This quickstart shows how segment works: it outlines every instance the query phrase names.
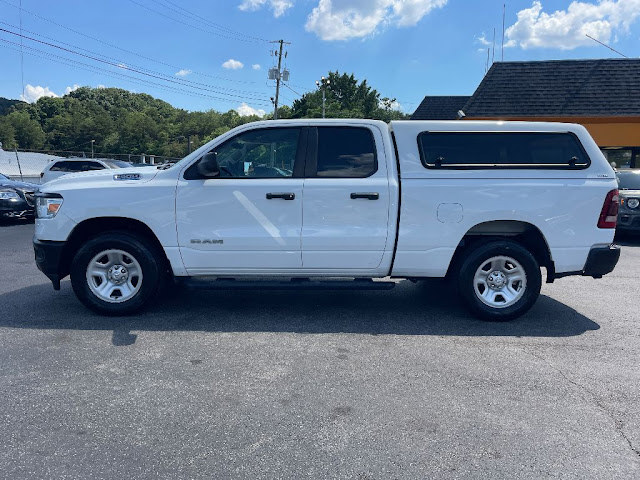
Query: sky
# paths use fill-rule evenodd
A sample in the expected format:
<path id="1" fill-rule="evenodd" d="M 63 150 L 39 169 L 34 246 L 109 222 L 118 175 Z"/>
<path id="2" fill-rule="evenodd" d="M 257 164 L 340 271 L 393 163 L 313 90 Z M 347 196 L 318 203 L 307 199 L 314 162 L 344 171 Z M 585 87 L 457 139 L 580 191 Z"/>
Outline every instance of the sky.
<path id="1" fill-rule="evenodd" d="M 63 0 L 0 0 L 0 97 L 21 98 L 32 103 L 42 96 L 61 96 L 80 86 L 115 87 L 148 94 L 190 111 L 235 109 L 242 115 L 271 111 L 276 84 L 266 77 L 278 59 L 271 53 L 278 45 L 270 42 L 281 39 L 286 41 L 283 65 L 290 73 L 290 79 L 281 90 L 280 104 L 289 105 L 302 94 L 316 88 L 315 82 L 330 71 L 348 72 L 378 90 L 383 97 L 396 98 L 396 108 L 411 114 L 425 95 L 471 95 L 486 73 L 487 61 L 509 61 L 621 57 L 592 39 L 588 35 L 630 57 L 640 57 L 640 0 L 583 0 L 570 2 L 554 0 L 423 0 Z M 506 5 L 504 47 L 502 39 L 503 5 Z"/>

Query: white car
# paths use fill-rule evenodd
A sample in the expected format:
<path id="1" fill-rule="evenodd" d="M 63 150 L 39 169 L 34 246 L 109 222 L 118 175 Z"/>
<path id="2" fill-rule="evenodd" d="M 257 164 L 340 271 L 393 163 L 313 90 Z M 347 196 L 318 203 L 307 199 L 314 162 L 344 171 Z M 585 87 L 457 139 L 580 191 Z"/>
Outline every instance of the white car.
<path id="1" fill-rule="evenodd" d="M 69 173 L 75 173 L 108 169 L 123 168 L 131 167 L 131 164 L 123 161 L 108 159 L 71 158 L 51 161 L 40 174 L 41 179 L 41 183 L 45 183 L 60 177 Z"/>
<path id="2" fill-rule="evenodd" d="M 575 124 L 454 121 L 450 122 L 347 120 L 310 120 L 261 121 L 244 125 L 218 137 L 172 166 L 102 171 L 64 177 L 44 185 L 38 197 L 34 245 L 37 264 L 59 290 L 61 279 L 70 274 L 75 295 L 89 308 L 110 315 L 133 313 L 154 300 L 169 277 L 216 277 L 215 286 L 229 288 L 255 288 L 247 279 L 271 278 L 270 288 L 391 288 L 396 284 L 383 278 L 449 277 L 456 281 L 462 302 L 480 319 L 509 320 L 525 313 L 539 297 L 544 266 L 548 283 L 570 274 L 600 278 L 614 269 L 621 251 L 613 244 L 618 208 L 616 175 L 585 128 Z"/>

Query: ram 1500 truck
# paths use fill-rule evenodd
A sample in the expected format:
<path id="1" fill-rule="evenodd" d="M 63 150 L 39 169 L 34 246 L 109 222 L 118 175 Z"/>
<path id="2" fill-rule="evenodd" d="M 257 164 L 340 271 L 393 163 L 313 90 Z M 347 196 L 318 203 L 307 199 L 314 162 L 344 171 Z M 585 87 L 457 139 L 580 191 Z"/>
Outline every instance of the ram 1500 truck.
<path id="1" fill-rule="evenodd" d="M 508 320 L 527 312 L 540 294 L 543 266 L 548 282 L 572 274 L 598 278 L 612 271 L 619 258 L 620 248 L 612 244 L 617 219 L 618 195 L 615 174 L 586 130 L 577 124 L 455 121 L 450 122 L 341 120 L 284 120 L 245 124 L 220 136 L 173 165 L 65 175 L 43 186 L 38 196 L 34 244 L 36 263 L 59 290 L 60 280 L 70 274 L 75 295 L 89 308 L 105 314 L 130 314 L 149 304 L 168 280 L 186 277 L 207 277 L 230 288 L 247 286 L 247 280 L 272 279 L 272 285 L 330 285 L 335 287 L 386 288 L 395 283 L 371 279 L 448 277 L 471 312 L 482 319 Z"/>

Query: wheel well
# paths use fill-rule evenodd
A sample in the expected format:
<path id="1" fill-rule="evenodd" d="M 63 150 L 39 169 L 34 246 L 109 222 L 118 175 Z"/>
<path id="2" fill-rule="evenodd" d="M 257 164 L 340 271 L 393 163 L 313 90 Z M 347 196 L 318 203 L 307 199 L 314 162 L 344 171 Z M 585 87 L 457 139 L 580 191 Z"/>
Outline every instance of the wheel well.
<path id="1" fill-rule="evenodd" d="M 73 229 L 66 243 L 62 254 L 61 269 L 61 277 L 68 275 L 70 271 L 70 267 L 73 257 L 85 241 L 96 236 L 101 233 L 109 231 L 121 231 L 141 237 L 148 241 L 161 252 L 167 268 L 169 268 L 169 262 L 162 246 L 158 239 L 151 229 L 144 223 L 134 219 L 122 217 L 99 217 L 86 220 L 80 223 Z"/>
<path id="2" fill-rule="evenodd" d="M 452 272 L 467 251 L 480 243 L 486 243 L 493 240 L 503 239 L 507 238 L 520 244 L 531 252 L 538 263 L 546 268 L 547 272 L 548 278 L 552 278 L 555 273 L 554 265 L 546 239 L 540 230 L 535 226 L 527 222 L 507 220 L 494 221 L 486 222 L 476 225 L 467 232 L 458 245 L 452 259 L 447 275 Z"/>

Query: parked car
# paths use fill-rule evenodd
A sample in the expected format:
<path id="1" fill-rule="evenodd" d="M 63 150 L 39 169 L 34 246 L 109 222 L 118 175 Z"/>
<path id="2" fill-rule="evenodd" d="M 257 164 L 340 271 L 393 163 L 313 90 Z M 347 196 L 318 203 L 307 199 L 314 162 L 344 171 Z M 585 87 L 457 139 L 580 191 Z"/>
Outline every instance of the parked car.
<path id="1" fill-rule="evenodd" d="M 599 278 L 613 270 L 621 253 L 613 243 L 618 211 L 618 193 L 615 173 L 585 128 L 576 124 L 454 121 L 450 122 L 349 120 L 304 119 L 245 124 L 218 137 L 174 165 L 67 176 L 46 184 L 39 193 L 34 242 L 37 265 L 59 290 L 61 279 L 70 274 L 75 294 L 88 308 L 109 315 L 130 314 L 151 303 L 169 277 L 216 277 L 214 288 L 257 288 L 245 278 L 269 277 L 272 283 L 258 288 L 300 287 L 386 289 L 397 285 L 384 277 L 405 278 L 448 277 L 456 282 L 461 299 L 475 316 L 492 320 L 509 320 L 525 313 L 538 298 L 542 279 L 541 266 L 546 268 L 547 283 L 572 274 Z M 289 282 L 292 277 L 312 280 Z"/>
<path id="2" fill-rule="evenodd" d="M 35 214 L 35 201 L 34 194 L 38 191 L 39 185 L 23 182 L 15 181 L 9 178 L 4 175 L 0 174 L 0 218 L 34 218 Z"/>
<path id="3" fill-rule="evenodd" d="M 107 159 L 68 158 L 68 159 L 55 160 L 46 165 L 40 175 L 42 183 L 45 183 L 69 173 L 74 173 L 107 169 L 124 168 L 131 167 L 131 164 L 123 161 Z"/>
<path id="4" fill-rule="evenodd" d="M 616 173 L 620 192 L 620 208 L 617 227 L 618 231 L 636 232 L 640 233 L 640 169 L 632 170 L 621 170 Z"/>

